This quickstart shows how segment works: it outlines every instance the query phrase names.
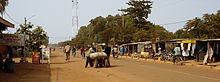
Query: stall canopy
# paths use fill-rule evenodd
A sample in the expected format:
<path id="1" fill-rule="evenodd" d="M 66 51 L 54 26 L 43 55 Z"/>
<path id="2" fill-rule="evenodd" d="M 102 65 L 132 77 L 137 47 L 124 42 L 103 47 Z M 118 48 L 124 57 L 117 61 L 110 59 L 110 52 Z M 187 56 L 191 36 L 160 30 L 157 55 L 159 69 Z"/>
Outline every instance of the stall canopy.
<path id="1" fill-rule="evenodd" d="M 1 17 L 0 18 L 0 31 L 4 30 L 8 27 L 14 28 L 14 24 L 13 24 L 6 20 Z"/>

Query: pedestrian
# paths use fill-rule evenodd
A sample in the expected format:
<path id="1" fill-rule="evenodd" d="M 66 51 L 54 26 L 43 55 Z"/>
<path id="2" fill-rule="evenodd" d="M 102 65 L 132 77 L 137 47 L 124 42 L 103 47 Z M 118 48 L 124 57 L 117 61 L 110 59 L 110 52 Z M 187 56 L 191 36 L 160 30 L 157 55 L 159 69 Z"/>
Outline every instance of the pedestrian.
<path id="1" fill-rule="evenodd" d="M 124 54 L 124 47 L 122 45 L 120 48 L 120 56 L 123 56 Z"/>
<path id="2" fill-rule="evenodd" d="M 113 55 L 114 59 L 117 58 L 117 47 L 115 45 L 112 50 Z"/>
<path id="3" fill-rule="evenodd" d="M 86 62 L 85 69 L 88 65 L 89 63 L 91 68 L 92 67 L 93 67 L 92 59 L 90 58 L 90 54 L 96 52 L 93 50 L 94 48 L 93 44 L 92 46 L 89 46 L 88 55 L 86 57 Z"/>
<path id="4" fill-rule="evenodd" d="M 156 57 L 155 56 L 155 52 L 156 51 L 152 50 L 152 58 Z"/>
<path id="5" fill-rule="evenodd" d="M 80 48 L 82 58 L 85 58 L 85 50 L 84 46 Z"/>
<path id="6" fill-rule="evenodd" d="M 76 49 L 74 45 L 72 48 L 72 54 L 74 58 L 76 55 Z"/>
<path id="7" fill-rule="evenodd" d="M 55 51 L 55 47 L 54 46 L 53 51 Z"/>
<path id="8" fill-rule="evenodd" d="M 161 47 L 159 45 L 158 50 L 158 55 L 161 55 Z"/>
<path id="9" fill-rule="evenodd" d="M 128 56 L 128 51 L 127 47 L 124 47 L 124 50 L 125 56 Z"/>
<path id="10" fill-rule="evenodd" d="M 176 44 L 176 48 L 175 46 L 174 50 L 173 63 L 175 64 L 176 61 L 174 60 L 178 57 L 176 56 L 181 56 L 180 46 L 179 48 L 178 44 Z"/>
<path id="11" fill-rule="evenodd" d="M 110 58 L 111 48 L 111 46 L 110 48 L 106 42 L 105 50 L 103 51 L 107 54 L 108 60 Z"/>
<path id="12" fill-rule="evenodd" d="M 67 44 L 64 49 L 65 49 L 64 52 L 65 54 L 66 52 L 66 61 L 70 60 L 70 55 L 71 47 L 68 42 Z"/>

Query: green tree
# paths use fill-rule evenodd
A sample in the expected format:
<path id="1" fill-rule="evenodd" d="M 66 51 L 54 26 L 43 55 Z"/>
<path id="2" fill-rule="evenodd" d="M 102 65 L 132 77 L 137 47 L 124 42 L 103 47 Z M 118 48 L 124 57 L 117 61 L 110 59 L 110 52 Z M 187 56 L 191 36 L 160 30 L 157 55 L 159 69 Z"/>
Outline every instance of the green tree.
<path id="1" fill-rule="evenodd" d="M 30 30 L 32 29 L 34 25 L 33 24 L 32 25 L 30 21 L 28 24 L 26 24 L 20 25 L 20 29 L 19 27 L 15 33 L 18 34 L 22 34 L 31 35 L 32 31 Z"/>
<path id="2" fill-rule="evenodd" d="M 8 4 L 8 0 L 0 0 L 0 13 L 3 14 L 5 10 L 5 8 Z"/>
<path id="3" fill-rule="evenodd" d="M 28 44 L 30 47 L 32 51 L 38 51 L 38 50 L 41 44 L 42 45 L 46 45 L 47 47 L 48 43 L 48 40 L 49 38 L 46 33 L 42 28 L 41 26 L 36 26 L 38 27 L 33 30 L 29 40 L 28 41 L 29 44 Z"/>
<path id="4" fill-rule="evenodd" d="M 151 14 L 152 2 L 148 0 L 130 0 L 127 4 L 130 6 L 132 6 L 126 9 L 121 9 L 120 11 L 126 12 L 126 14 L 124 15 L 131 16 L 129 17 L 133 18 L 134 22 L 138 28 L 142 28 L 149 29 L 143 25 L 147 24 L 147 21 L 146 21 L 148 17 L 149 14 Z"/>
<path id="5" fill-rule="evenodd" d="M 220 38 L 220 32 L 219 34 L 220 28 L 220 10 L 216 13 L 218 14 L 205 14 L 204 13 L 203 18 L 198 18 L 196 17 L 195 19 L 191 20 L 189 20 L 186 24 L 184 28 L 185 31 L 186 29 L 186 34 L 190 35 L 189 36 L 189 38 L 201 38 L 205 39 L 210 38 Z"/>
<path id="6" fill-rule="evenodd" d="M 31 36 L 32 32 L 31 29 L 32 29 L 34 25 L 32 24 L 31 23 L 30 21 L 28 24 L 24 24 L 22 25 L 21 23 L 20 28 L 19 27 L 15 33 L 16 34 L 24 34 L 30 36 Z M 26 40 L 25 43 L 27 48 L 28 47 L 30 50 L 30 43 L 31 45 L 30 41 Z"/>
<path id="7" fill-rule="evenodd" d="M 174 33 L 174 37 L 177 39 L 186 38 L 190 38 L 190 37 L 187 31 L 182 30 L 184 29 L 180 29 L 178 30 Z"/>
<path id="8" fill-rule="evenodd" d="M 41 26 L 37 26 L 37 28 L 33 29 L 34 25 L 29 22 L 30 23 L 26 24 L 20 25 L 20 27 L 15 34 L 24 34 L 29 36 L 29 39 L 25 41 L 26 47 L 28 47 L 30 51 L 37 51 L 39 49 L 40 45 L 48 45 L 49 40 L 48 42 L 48 40 L 49 38 L 46 33 L 42 28 Z M 31 30 L 32 29 L 34 30 Z"/>

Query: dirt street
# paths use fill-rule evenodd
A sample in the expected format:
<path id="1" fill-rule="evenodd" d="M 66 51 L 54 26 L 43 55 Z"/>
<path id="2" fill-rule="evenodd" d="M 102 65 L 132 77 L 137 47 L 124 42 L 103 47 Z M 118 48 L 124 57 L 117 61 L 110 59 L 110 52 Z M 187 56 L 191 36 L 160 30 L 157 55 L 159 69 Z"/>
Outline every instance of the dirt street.
<path id="1" fill-rule="evenodd" d="M 112 67 L 106 68 L 95 68 L 91 67 L 85 68 L 85 59 L 82 59 L 78 52 L 77 57 L 73 57 L 72 54 L 69 62 L 65 61 L 65 55 L 62 51 L 62 50 L 57 49 L 54 53 L 52 50 L 51 59 L 51 64 L 31 64 L 31 62 L 28 64 L 22 64 L 16 63 L 15 66 L 15 73 L 5 73 L 0 71 L 0 82 L 220 82 L 220 71 L 218 70 L 204 68 L 200 67 L 186 66 L 182 66 L 162 63 L 158 62 L 142 60 L 136 60 L 123 57 L 123 58 L 114 59 L 110 58 L 111 66 Z"/>
<path id="2" fill-rule="evenodd" d="M 78 52 L 77 57 L 72 58 L 72 54 L 71 57 L 71 61 L 67 62 L 65 60 L 65 54 L 58 50 L 59 51 L 53 52 L 52 51 L 50 68 L 51 70 L 51 82 L 162 82 L 160 81 L 167 82 L 187 82 L 185 81 L 194 82 L 198 82 L 196 81 L 205 82 L 220 82 L 220 71 L 216 70 L 187 66 L 181 66 L 166 64 L 159 63 L 155 62 L 139 61 L 125 58 L 113 59 L 110 60 L 111 64 L 111 67 L 107 68 L 85 68 L 85 59 L 80 58 L 79 54 Z"/>

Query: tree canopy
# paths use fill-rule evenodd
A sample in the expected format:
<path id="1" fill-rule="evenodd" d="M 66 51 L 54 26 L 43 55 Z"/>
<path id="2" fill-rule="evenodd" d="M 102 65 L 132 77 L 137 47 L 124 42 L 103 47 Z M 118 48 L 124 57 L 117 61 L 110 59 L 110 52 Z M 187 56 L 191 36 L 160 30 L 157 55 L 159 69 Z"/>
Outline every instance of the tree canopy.
<path id="1" fill-rule="evenodd" d="M 105 17 L 100 16 L 90 20 L 90 24 L 86 25 L 88 26 L 83 26 L 79 29 L 78 33 L 75 38 L 74 37 L 70 43 L 72 44 L 72 45 L 80 47 L 81 46 L 86 46 L 94 42 L 99 43 L 121 43 L 134 42 L 152 40 L 156 40 L 156 38 L 167 39 L 171 38 L 172 33 L 167 31 L 166 29 L 161 26 L 157 25 L 154 24 L 149 21 L 147 21 L 148 16 L 151 12 L 152 4 L 152 2 L 147 0 L 138 0 L 140 1 L 134 0 L 130 0 L 127 4 L 131 7 L 128 7 L 130 8 L 118 10 L 121 11 L 126 12 L 125 16 L 117 14 L 116 16 L 109 15 Z M 59 43 L 61 45 L 66 43 L 70 41 L 68 41 Z M 125 24 L 122 26 L 123 22 Z"/>
<path id="2" fill-rule="evenodd" d="M 48 42 L 48 40 L 49 38 L 46 33 L 41 26 L 37 26 L 37 27 L 33 29 L 34 25 L 29 22 L 30 23 L 26 24 L 20 25 L 20 27 L 15 34 L 24 34 L 29 36 L 29 39 L 25 41 L 26 47 L 27 47 L 31 50 L 29 51 L 38 51 L 38 50 L 41 44 L 42 45 L 48 45 L 49 40 Z"/>
<path id="3" fill-rule="evenodd" d="M 5 10 L 5 8 L 8 4 L 8 0 L 0 0 L 0 13 L 3 14 Z"/>
<path id="4" fill-rule="evenodd" d="M 220 38 L 220 10 L 216 13 L 218 14 L 204 14 L 202 18 L 199 18 L 197 17 L 193 19 L 188 21 L 183 29 L 178 30 L 175 34 L 176 38 L 190 38 L 207 39 Z"/>
<path id="5" fill-rule="evenodd" d="M 121 9 L 120 11 L 127 13 L 124 15 L 131 16 L 129 17 L 133 18 L 134 22 L 136 26 L 136 27 L 140 28 L 144 28 L 144 25 L 147 24 L 147 21 L 146 21 L 148 17 L 149 14 L 151 14 L 152 2 L 148 0 L 137 0 L 139 1 L 135 0 L 131 0 L 127 3 L 130 7 L 126 9 Z"/>
<path id="6" fill-rule="evenodd" d="M 159 25 L 156 25 L 151 22 L 147 20 L 148 16 L 151 12 L 152 4 L 152 2 L 148 0 L 131 0 L 127 3 L 130 7 L 126 9 L 121 9 L 118 11 L 122 11 L 126 13 L 125 15 L 120 15 L 118 14 L 114 16 L 113 15 L 109 15 L 105 17 L 100 16 L 90 20 L 90 23 L 86 26 L 82 26 L 78 32 L 78 34 L 72 40 L 72 41 L 61 42 L 60 44 L 66 43 L 70 43 L 73 45 L 78 47 L 85 46 L 89 45 L 94 42 L 99 43 L 113 43 L 111 44 L 118 43 L 138 42 L 143 41 L 155 41 L 159 38 L 160 40 L 164 40 L 180 38 L 200 38 L 204 39 L 209 38 L 220 38 L 220 10 L 215 14 L 206 14 L 201 18 L 197 18 L 188 21 L 185 26 L 181 29 L 177 30 L 173 35 L 173 33 L 168 31 L 163 27 Z"/>

